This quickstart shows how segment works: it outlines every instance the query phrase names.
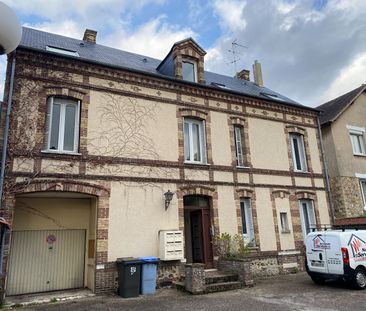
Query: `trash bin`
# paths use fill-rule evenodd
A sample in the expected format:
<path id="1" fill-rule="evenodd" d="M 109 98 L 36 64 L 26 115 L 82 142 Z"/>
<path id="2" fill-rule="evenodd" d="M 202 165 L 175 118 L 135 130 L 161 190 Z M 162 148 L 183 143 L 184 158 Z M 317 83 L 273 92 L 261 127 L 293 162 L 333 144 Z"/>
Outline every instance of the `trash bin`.
<path id="1" fill-rule="evenodd" d="M 119 295 L 124 298 L 135 297 L 139 296 L 140 290 L 141 266 L 141 262 L 139 259 L 131 257 L 127 257 L 123 258 L 117 258 L 117 267 L 119 279 Z"/>
<path id="2" fill-rule="evenodd" d="M 156 285 L 157 273 L 157 264 L 159 260 L 157 257 L 139 257 L 139 259 L 142 263 L 141 282 L 141 288 L 140 293 L 144 295 L 147 294 L 155 294 Z"/>

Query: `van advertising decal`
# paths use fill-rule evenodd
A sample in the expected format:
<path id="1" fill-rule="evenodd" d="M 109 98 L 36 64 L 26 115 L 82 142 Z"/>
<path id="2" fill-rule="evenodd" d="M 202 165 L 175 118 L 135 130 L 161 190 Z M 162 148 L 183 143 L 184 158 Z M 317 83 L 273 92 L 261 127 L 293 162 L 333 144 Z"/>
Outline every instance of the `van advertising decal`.
<path id="1" fill-rule="evenodd" d="M 324 249 L 322 250 L 330 249 L 330 243 L 326 243 L 321 235 L 317 235 L 313 240 L 313 245 L 314 249 Z"/>
<path id="2" fill-rule="evenodd" d="M 353 234 L 352 234 L 348 244 L 351 248 L 355 261 L 362 261 L 366 260 L 366 242 L 357 236 Z"/>

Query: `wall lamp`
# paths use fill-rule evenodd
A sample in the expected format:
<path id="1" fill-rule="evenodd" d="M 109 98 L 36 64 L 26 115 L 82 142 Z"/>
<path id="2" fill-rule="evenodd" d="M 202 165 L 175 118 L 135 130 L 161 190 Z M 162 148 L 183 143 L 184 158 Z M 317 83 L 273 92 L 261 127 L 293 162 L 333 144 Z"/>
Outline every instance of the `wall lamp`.
<path id="1" fill-rule="evenodd" d="M 167 210 L 173 197 L 174 193 L 169 190 L 165 193 L 164 192 L 165 200 L 165 210 Z"/>

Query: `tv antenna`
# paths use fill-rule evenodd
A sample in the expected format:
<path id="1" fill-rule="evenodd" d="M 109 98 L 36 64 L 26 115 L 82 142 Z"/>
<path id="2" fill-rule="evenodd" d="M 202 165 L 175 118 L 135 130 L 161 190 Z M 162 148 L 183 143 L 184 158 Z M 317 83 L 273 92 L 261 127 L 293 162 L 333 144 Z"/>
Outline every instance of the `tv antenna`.
<path id="1" fill-rule="evenodd" d="M 237 63 L 240 59 L 241 58 L 237 56 L 237 48 L 243 48 L 247 49 L 248 47 L 241 44 L 237 43 L 237 39 L 234 39 L 231 44 L 232 48 L 228 50 L 232 55 L 232 61 L 227 64 L 232 64 L 234 65 L 235 75 L 237 72 Z"/>

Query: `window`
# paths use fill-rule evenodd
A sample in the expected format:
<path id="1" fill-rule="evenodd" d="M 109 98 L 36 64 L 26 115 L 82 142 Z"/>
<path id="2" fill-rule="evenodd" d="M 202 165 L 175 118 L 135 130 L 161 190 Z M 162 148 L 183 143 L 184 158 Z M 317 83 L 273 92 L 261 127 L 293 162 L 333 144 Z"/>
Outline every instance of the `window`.
<path id="1" fill-rule="evenodd" d="M 79 54 L 75 51 L 61 48 L 49 46 L 46 46 L 46 50 L 52 52 L 67 55 L 71 56 L 75 56 L 79 57 Z"/>
<path id="2" fill-rule="evenodd" d="M 245 245 L 253 247 L 256 245 L 255 242 L 254 228 L 253 224 L 252 211 L 250 201 L 250 199 L 244 198 L 240 200 L 241 215 L 242 223 L 243 237 L 245 244 Z"/>
<path id="3" fill-rule="evenodd" d="M 243 129 L 241 126 L 235 125 L 234 126 L 234 137 L 235 141 L 236 157 L 236 162 L 237 166 L 242 167 L 244 166 L 243 144 Z"/>
<path id="4" fill-rule="evenodd" d="M 365 210 L 366 208 L 366 179 L 361 179 L 360 182 L 361 191 L 363 199 L 364 207 Z"/>
<path id="5" fill-rule="evenodd" d="M 206 163 L 206 148 L 204 126 L 204 121 L 194 119 L 184 118 L 184 145 L 185 161 L 193 163 Z"/>
<path id="6" fill-rule="evenodd" d="M 297 134 L 290 134 L 290 138 L 291 144 L 292 154 L 294 165 L 294 170 L 297 171 L 306 172 L 307 170 L 305 152 L 303 137 L 303 135 Z"/>
<path id="7" fill-rule="evenodd" d="M 194 82 L 197 82 L 196 64 L 194 61 L 183 59 L 182 62 L 183 76 L 183 80 Z"/>
<path id="8" fill-rule="evenodd" d="M 78 152 L 79 136 L 79 118 L 80 102 L 73 101 L 73 100 L 50 97 L 48 105 L 48 143 L 47 147 L 48 151 L 67 152 Z"/>
<path id="9" fill-rule="evenodd" d="M 365 132 L 365 128 L 358 127 L 354 126 L 347 125 L 347 127 L 349 131 L 352 147 L 353 153 L 355 155 L 365 155 L 365 151 L 363 137 L 363 133 Z"/>
<path id="10" fill-rule="evenodd" d="M 280 212 L 280 216 L 281 230 L 282 233 L 286 233 L 290 232 L 289 228 L 288 223 L 287 213 L 285 212 Z"/>
<path id="11" fill-rule="evenodd" d="M 306 236 L 310 231 L 311 229 L 316 227 L 315 213 L 314 211 L 313 202 L 310 200 L 300 200 L 299 203 L 300 207 L 300 211 L 301 225 L 304 238 L 304 240 Z"/>

